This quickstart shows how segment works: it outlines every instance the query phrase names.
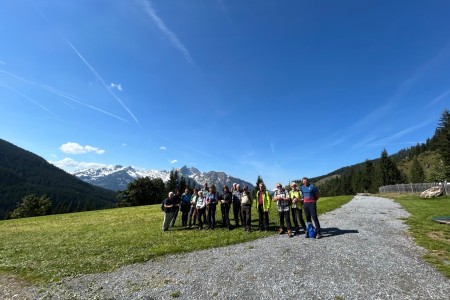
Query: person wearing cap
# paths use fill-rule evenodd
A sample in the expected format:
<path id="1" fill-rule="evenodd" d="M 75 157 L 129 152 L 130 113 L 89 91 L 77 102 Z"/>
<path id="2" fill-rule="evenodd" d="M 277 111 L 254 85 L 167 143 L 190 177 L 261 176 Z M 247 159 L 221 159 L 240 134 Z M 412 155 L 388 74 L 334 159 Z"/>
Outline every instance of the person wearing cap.
<path id="1" fill-rule="evenodd" d="M 291 201 L 292 199 L 291 209 L 292 219 L 294 227 L 294 233 L 293 231 L 294 236 L 295 234 L 299 235 L 300 231 L 299 225 L 299 221 L 303 230 L 306 231 L 306 225 L 302 215 L 302 210 L 303 202 L 302 195 L 301 191 L 297 190 L 297 186 L 296 182 L 292 182 L 290 186 L 291 188 L 290 195 Z"/>
<path id="2" fill-rule="evenodd" d="M 240 226 L 239 225 L 240 220 L 242 220 L 241 211 L 241 202 L 242 192 L 240 189 L 240 185 L 238 184 L 234 185 L 232 186 L 234 186 L 233 195 L 233 211 L 234 219 L 236 227 Z"/>
<path id="3" fill-rule="evenodd" d="M 284 229 L 284 224 L 286 220 L 286 225 L 288 237 L 292 237 L 292 233 L 290 219 L 290 208 L 291 200 L 288 192 L 282 187 L 281 183 L 277 183 L 275 193 L 274 191 L 273 201 L 276 201 L 277 203 L 279 218 L 279 226 L 278 233 L 283 235 Z"/>
<path id="4" fill-rule="evenodd" d="M 309 179 L 307 177 L 303 177 L 302 180 L 301 192 L 302 192 L 304 198 L 304 202 L 303 206 L 305 213 L 306 221 L 310 223 L 313 219 L 317 234 L 316 237 L 317 239 L 321 238 L 321 229 L 317 214 L 317 201 L 320 197 L 320 193 L 316 186 L 310 183 Z"/>
<path id="5" fill-rule="evenodd" d="M 248 189 L 248 186 L 245 186 L 243 192 L 242 191 L 241 204 L 242 224 L 244 228 L 244 230 L 248 232 L 249 234 L 251 231 L 251 214 L 252 198 L 251 194 Z"/>
<path id="6" fill-rule="evenodd" d="M 173 206 L 174 208 L 173 201 L 174 194 L 173 192 L 169 192 L 168 197 L 163 202 L 164 213 L 164 217 L 162 227 L 162 231 L 166 231 L 169 229 L 171 220 L 172 220 L 173 214 Z"/>
<path id="7" fill-rule="evenodd" d="M 256 204 L 256 208 L 258 212 L 259 227 L 259 231 L 268 231 L 269 227 L 269 208 L 270 210 L 272 200 L 270 194 L 265 187 L 264 183 L 260 183 L 259 185 L 259 189 L 256 194 L 256 199 L 254 200 Z"/>

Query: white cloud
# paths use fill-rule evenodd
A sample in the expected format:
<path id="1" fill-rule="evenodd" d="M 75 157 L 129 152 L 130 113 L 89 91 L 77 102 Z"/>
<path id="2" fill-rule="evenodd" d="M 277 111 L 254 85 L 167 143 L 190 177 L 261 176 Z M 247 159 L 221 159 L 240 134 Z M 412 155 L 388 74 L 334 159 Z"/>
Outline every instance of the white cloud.
<path id="1" fill-rule="evenodd" d="M 178 162 L 177 160 L 173 160 L 169 162 L 172 164 L 174 164 Z"/>
<path id="2" fill-rule="evenodd" d="M 96 147 L 88 146 L 90 145 L 82 146 L 79 143 L 69 142 L 68 143 L 61 145 L 60 150 L 65 153 L 68 154 L 85 154 L 83 153 L 93 152 L 97 154 L 104 154 L 106 150 L 102 150 Z"/>
<path id="3" fill-rule="evenodd" d="M 111 88 L 116 89 L 120 91 L 123 91 L 122 86 L 120 83 L 116 84 L 115 83 L 111 83 L 110 86 Z"/>
<path id="4" fill-rule="evenodd" d="M 49 164 L 50 163 L 61 169 L 65 170 L 67 172 L 73 172 L 78 170 L 94 168 L 111 167 L 110 165 L 100 164 L 102 163 L 90 162 L 78 162 L 71 158 L 64 158 L 64 159 L 57 161 L 49 161 Z"/>
<path id="5" fill-rule="evenodd" d="M 162 150 L 166 150 L 166 147 L 164 146 L 162 146 L 158 149 Z"/>

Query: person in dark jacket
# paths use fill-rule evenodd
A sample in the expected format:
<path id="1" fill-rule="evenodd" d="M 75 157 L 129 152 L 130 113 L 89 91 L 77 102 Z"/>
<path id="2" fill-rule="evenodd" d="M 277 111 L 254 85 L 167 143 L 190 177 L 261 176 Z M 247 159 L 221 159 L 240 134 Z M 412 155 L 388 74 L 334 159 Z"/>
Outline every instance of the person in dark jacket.
<path id="1" fill-rule="evenodd" d="M 236 227 L 238 227 L 240 222 L 239 220 L 242 220 L 241 211 L 241 200 L 242 192 L 240 189 L 240 185 L 238 184 L 234 185 L 232 186 L 234 186 L 233 195 L 233 209 L 234 219 Z"/>
<path id="2" fill-rule="evenodd" d="M 188 216 L 191 206 L 191 199 L 192 195 L 190 193 L 189 188 L 186 188 L 184 193 L 182 194 L 181 198 L 181 202 L 182 222 L 182 226 L 184 227 L 188 227 Z"/>
<path id="3" fill-rule="evenodd" d="M 214 229 L 216 224 L 216 211 L 217 205 L 219 201 L 219 196 L 215 189 L 215 188 L 214 184 L 209 188 L 209 192 L 206 198 L 207 198 L 207 211 L 208 229 Z"/>
<path id="4" fill-rule="evenodd" d="M 231 192 L 229 190 L 228 186 L 224 185 L 222 194 L 220 197 L 221 208 L 222 220 L 222 227 L 226 227 L 230 230 L 231 230 L 231 226 L 229 217 L 229 213 L 232 202 L 233 201 Z"/>
<path id="5" fill-rule="evenodd" d="M 174 194 L 173 199 L 173 216 L 171 222 L 171 227 L 174 227 L 175 225 L 176 220 L 180 207 L 181 202 L 181 198 L 179 190 L 177 189 Z"/>
<path id="6" fill-rule="evenodd" d="M 170 223 L 172 219 L 173 215 L 173 200 L 174 194 L 175 193 L 171 192 L 168 194 L 168 198 L 166 198 L 163 202 L 164 214 L 164 218 L 162 227 L 162 231 L 166 231 L 169 229 Z"/>

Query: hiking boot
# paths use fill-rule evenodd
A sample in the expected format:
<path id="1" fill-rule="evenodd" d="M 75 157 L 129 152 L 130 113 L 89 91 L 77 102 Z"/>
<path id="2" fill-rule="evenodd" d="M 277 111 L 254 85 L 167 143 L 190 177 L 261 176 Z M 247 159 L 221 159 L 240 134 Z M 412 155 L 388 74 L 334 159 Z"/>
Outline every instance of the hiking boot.
<path id="1" fill-rule="evenodd" d="M 280 227 L 278 230 L 278 234 L 281 235 L 283 232 L 283 228 Z"/>

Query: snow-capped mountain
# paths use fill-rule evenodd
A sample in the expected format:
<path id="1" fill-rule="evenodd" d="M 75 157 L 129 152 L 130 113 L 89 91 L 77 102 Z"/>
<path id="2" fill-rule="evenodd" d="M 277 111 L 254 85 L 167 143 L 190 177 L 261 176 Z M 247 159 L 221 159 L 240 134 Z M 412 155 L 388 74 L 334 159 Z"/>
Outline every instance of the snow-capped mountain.
<path id="1" fill-rule="evenodd" d="M 77 171 L 72 174 L 82 180 L 91 184 L 115 191 L 127 189 L 129 183 L 139 178 L 146 177 L 153 179 L 160 178 L 165 182 L 169 181 L 170 171 L 160 170 L 137 170 L 130 166 L 126 167 L 117 165 L 113 167 L 108 167 L 88 169 Z M 198 186 L 203 186 L 204 182 L 208 182 L 209 185 L 215 184 L 219 192 L 225 184 L 231 187 L 233 183 L 238 183 L 242 187 L 246 185 L 251 189 L 255 188 L 252 184 L 237 178 L 230 176 L 223 172 L 210 171 L 206 173 L 202 173 L 196 168 L 184 166 L 178 170 L 179 177 L 183 176 L 187 182 L 190 178 L 191 183 L 194 183 Z"/>

